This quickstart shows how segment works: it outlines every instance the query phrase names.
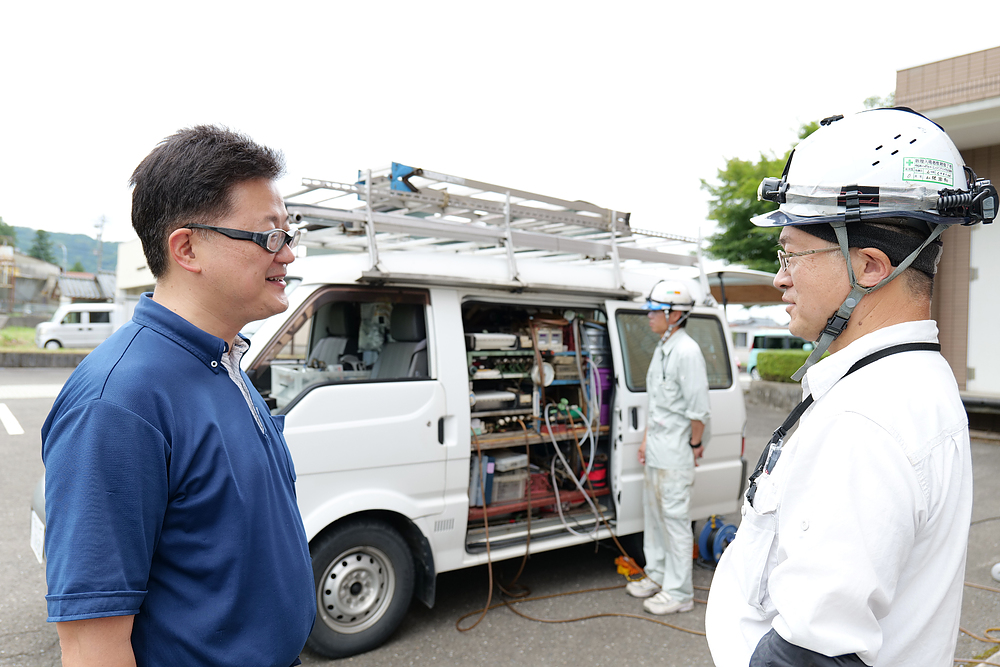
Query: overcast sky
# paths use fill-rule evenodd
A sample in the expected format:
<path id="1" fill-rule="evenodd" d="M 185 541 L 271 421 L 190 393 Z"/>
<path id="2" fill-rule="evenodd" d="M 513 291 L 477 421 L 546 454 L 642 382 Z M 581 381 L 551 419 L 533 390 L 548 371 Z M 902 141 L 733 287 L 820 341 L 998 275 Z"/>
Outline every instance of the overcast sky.
<path id="1" fill-rule="evenodd" d="M 0 17 L 0 216 L 11 225 L 94 235 L 96 222 L 105 215 L 104 240 L 131 239 L 129 175 L 156 142 L 182 127 L 203 123 L 222 123 L 284 151 L 289 169 L 281 190 L 293 192 L 303 176 L 353 182 L 359 169 L 384 167 L 394 162 L 632 212 L 632 225 L 690 235 L 712 232 L 699 179 L 711 179 L 730 156 L 756 160 L 762 151 L 783 154 L 804 122 L 862 109 L 864 98 L 894 91 L 895 71 L 999 45 L 1000 2 L 879 2 L 588 2 L 584 1 L 398 2 L 125 2 L 3 2 Z"/>

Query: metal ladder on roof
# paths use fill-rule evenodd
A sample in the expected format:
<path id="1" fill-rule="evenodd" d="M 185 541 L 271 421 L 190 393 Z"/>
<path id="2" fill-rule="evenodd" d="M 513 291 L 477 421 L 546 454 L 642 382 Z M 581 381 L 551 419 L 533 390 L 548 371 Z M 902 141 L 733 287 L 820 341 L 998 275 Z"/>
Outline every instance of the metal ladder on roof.
<path id="1" fill-rule="evenodd" d="M 306 224 L 303 245 L 338 251 L 368 251 L 370 260 L 370 273 L 377 276 L 381 270 L 379 257 L 382 250 L 464 251 L 487 254 L 506 253 L 510 282 L 518 283 L 518 257 L 540 257 L 553 260 L 611 261 L 618 286 L 622 286 L 621 263 L 630 260 L 685 266 L 700 266 L 700 241 L 694 238 L 631 228 L 629 213 L 603 208 L 585 201 L 570 201 L 394 163 L 386 170 L 360 172 L 355 184 L 307 178 L 302 181 L 303 189 L 286 197 L 286 207 L 292 219 Z M 695 256 L 662 250 L 680 243 L 695 244 Z M 337 203 L 354 203 L 353 207 L 336 207 Z"/>

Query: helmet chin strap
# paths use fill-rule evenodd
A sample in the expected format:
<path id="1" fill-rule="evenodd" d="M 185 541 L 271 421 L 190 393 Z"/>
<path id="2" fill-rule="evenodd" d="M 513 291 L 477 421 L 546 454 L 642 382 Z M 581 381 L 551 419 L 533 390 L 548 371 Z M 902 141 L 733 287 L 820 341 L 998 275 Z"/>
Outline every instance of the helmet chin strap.
<path id="1" fill-rule="evenodd" d="M 844 219 L 831 223 L 834 230 L 847 265 L 851 287 L 851 291 L 839 308 L 829 319 L 807 360 L 791 377 L 794 381 L 800 381 L 810 367 L 820 360 L 834 340 L 844 331 L 853 312 L 863 296 L 875 291 L 900 275 L 919 255 L 928 245 L 941 235 L 946 228 L 944 224 L 936 224 L 927 239 L 895 268 L 891 274 L 871 287 L 866 287 L 858 284 L 850 258 L 846 226 L 848 222 L 861 220 L 857 206 L 858 196 L 856 188 L 852 187 L 847 192 L 848 209 Z"/>
<path id="2" fill-rule="evenodd" d="M 673 324 L 668 324 L 667 328 L 665 332 L 661 337 L 661 341 L 665 340 L 671 336 L 674 332 L 690 315 L 691 311 L 687 311 L 687 312 L 683 314 L 681 318 L 679 318 L 677 322 Z M 668 311 L 668 315 L 671 311 Z"/>

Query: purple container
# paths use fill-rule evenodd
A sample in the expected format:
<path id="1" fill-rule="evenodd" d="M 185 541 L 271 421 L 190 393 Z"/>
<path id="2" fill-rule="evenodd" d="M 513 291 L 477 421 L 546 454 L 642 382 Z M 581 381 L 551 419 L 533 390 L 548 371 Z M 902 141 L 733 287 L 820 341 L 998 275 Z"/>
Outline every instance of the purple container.
<path id="1" fill-rule="evenodd" d="M 598 368 L 597 371 L 600 390 L 601 394 L 600 417 L 600 425 L 606 425 L 610 424 L 610 416 L 611 406 L 610 402 L 613 377 L 613 368 Z"/>

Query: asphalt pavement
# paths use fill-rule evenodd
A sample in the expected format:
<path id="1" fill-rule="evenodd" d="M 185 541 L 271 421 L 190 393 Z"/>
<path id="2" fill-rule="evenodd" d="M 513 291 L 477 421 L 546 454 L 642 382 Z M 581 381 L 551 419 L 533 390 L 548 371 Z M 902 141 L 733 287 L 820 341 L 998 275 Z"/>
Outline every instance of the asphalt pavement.
<path id="1" fill-rule="evenodd" d="M 713 665 L 703 636 L 651 622 L 639 602 L 625 595 L 623 578 L 615 572 L 613 544 L 597 546 L 586 546 L 532 555 L 518 581 L 534 599 L 507 609 L 495 595 L 491 602 L 502 605 L 486 613 L 472 629 L 487 601 L 489 573 L 485 566 L 439 575 L 435 608 L 414 603 L 398 632 L 379 649 L 335 663 L 359 667 L 492 664 L 600 666 L 605 665 Z M 0 667 L 44 667 L 61 664 L 55 626 L 46 623 L 44 570 L 29 547 L 31 493 L 42 472 L 39 430 L 57 392 L 72 369 L 30 369 L 0 368 L 0 402 L 13 418 L 0 419 Z M 976 439 L 973 443 L 975 497 L 965 580 L 970 583 L 1000 589 L 989 570 L 1000 560 L 1000 440 Z M 1000 624 L 1000 593 L 966 587 L 961 626 L 978 635 Z M 785 413 L 763 406 L 749 405 L 745 456 L 752 464 Z M 705 605 L 696 605 L 693 612 L 662 620 L 695 633 L 703 632 Z M 992 646 L 962 634 L 955 657 L 969 660 Z M 522 564 L 517 560 L 494 564 L 493 580 L 508 584 Z M 696 598 L 706 599 L 712 571 L 695 567 Z M 305 665 L 336 664 L 306 651 L 301 657 Z M 551 622 L 545 623 L 521 617 L 515 611 Z M 591 616 L 583 621 L 555 622 Z"/>

